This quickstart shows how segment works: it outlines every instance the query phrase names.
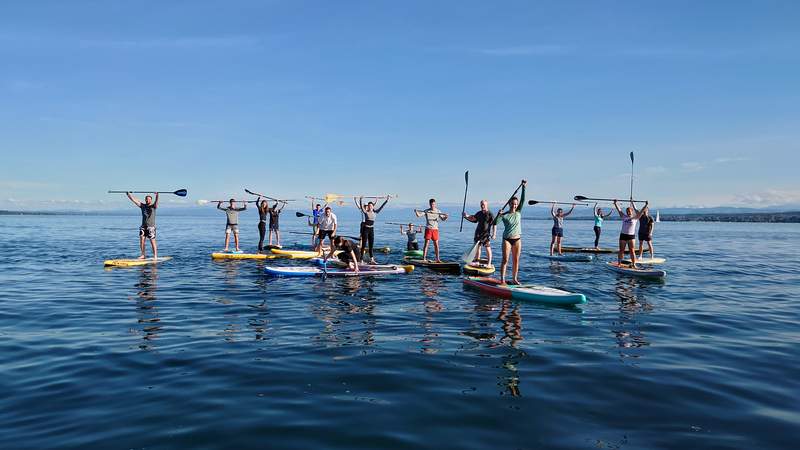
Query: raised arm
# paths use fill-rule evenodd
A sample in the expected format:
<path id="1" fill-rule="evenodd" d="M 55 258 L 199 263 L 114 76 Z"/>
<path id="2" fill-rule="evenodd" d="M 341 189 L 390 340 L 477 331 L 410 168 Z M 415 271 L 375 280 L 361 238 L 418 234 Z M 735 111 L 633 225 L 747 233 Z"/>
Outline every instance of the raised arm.
<path id="1" fill-rule="evenodd" d="M 556 217 L 555 210 L 555 204 L 554 202 L 551 206 L 551 210 L 550 212 L 552 217 L 554 218 Z"/>
<path id="2" fill-rule="evenodd" d="M 597 211 L 598 204 L 596 202 L 593 207 L 593 215 L 595 218 L 600 217 L 602 217 L 602 214 L 598 216 Z"/>
<path id="3" fill-rule="evenodd" d="M 521 181 L 522 187 L 522 191 L 520 200 L 519 205 L 516 210 L 521 212 L 522 209 L 525 204 L 527 180 L 523 180 Z"/>
<path id="4" fill-rule="evenodd" d="M 389 197 L 387 195 L 387 197 L 381 205 L 381 206 L 374 210 L 376 214 L 381 212 L 381 211 L 388 202 L 389 201 Z"/>
<path id="5" fill-rule="evenodd" d="M 425 213 L 424 211 L 420 211 L 416 209 L 414 209 L 414 214 L 415 212 L 416 217 L 424 217 L 422 216 L 426 214 Z"/>
<path id="6" fill-rule="evenodd" d="M 615 208 L 618 213 L 620 217 L 624 217 L 624 214 L 621 209 L 619 205 L 617 200 L 614 200 L 613 203 L 614 208 Z"/>
<path id="7" fill-rule="evenodd" d="M 217 209 L 225 211 L 223 210 L 225 209 L 221 207 L 222 202 L 217 202 Z"/>
<path id="8" fill-rule="evenodd" d="M 564 217 L 569 216 L 573 211 L 575 207 L 575 205 L 573 204 L 569 211 L 564 214 Z"/>
<path id="9" fill-rule="evenodd" d="M 354 203 L 359 210 L 363 212 L 364 208 L 363 207 L 363 197 L 353 197 Z"/>
<path id="10" fill-rule="evenodd" d="M 634 216 L 638 219 L 641 215 L 639 210 L 636 209 L 635 203 L 631 200 L 630 203 L 630 205 L 634 213 L 633 216 Z"/>
<path id="11" fill-rule="evenodd" d="M 141 205 L 141 203 L 131 192 L 127 192 L 126 194 L 129 199 L 138 207 L 142 206 Z"/>
<path id="12" fill-rule="evenodd" d="M 473 215 L 469 215 L 465 213 L 462 213 L 464 219 L 465 219 L 470 222 L 475 223 L 477 223 L 477 218 Z"/>

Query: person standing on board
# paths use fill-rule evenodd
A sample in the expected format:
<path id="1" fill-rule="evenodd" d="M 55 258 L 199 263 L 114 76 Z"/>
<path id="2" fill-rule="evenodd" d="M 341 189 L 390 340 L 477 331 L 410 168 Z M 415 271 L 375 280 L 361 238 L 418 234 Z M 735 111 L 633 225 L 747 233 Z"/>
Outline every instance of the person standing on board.
<path id="1" fill-rule="evenodd" d="M 652 239 L 653 232 L 654 230 L 655 222 L 653 218 L 649 213 L 649 207 L 645 206 L 641 211 L 641 216 L 639 220 L 638 239 L 639 239 L 638 250 L 638 256 L 641 260 L 643 256 L 643 246 L 644 242 L 647 242 L 651 258 L 655 257 Z"/>
<path id="2" fill-rule="evenodd" d="M 326 206 L 323 213 L 319 217 L 318 225 L 319 229 L 318 240 L 316 251 L 321 257 L 323 244 L 325 237 L 328 237 L 331 249 L 333 246 L 333 241 L 338 225 L 337 216 L 332 211 L 330 207 Z"/>
<path id="3" fill-rule="evenodd" d="M 425 217 L 426 222 L 424 236 L 423 255 L 422 259 L 427 261 L 427 253 L 430 241 L 433 241 L 435 253 L 435 262 L 441 262 L 439 248 L 439 220 L 446 221 L 449 217 L 447 213 L 442 213 L 436 206 L 436 199 L 429 199 L 429 208 L 422 211 L 414 209 L 416 217 Z"/>
<path id="4" fill-rule="evenodd" d="M 277 247 L 281 247 L 280 241 L 279 222 L 279 217 L 282 210 L 286 203 L 281 203 L 279 208 L 279 202 L 276 201 L 274 205 L 268 210 L 269 216 L 269 243 L 268 245 L 272 246 L 273 238 L 273 232 L 275 235 Z"/>
<path id="5" fill-rule="evenodd" d="M 338 255 L 339 260 L 348 264 L 348 268 L 353 270 L 355 273 L 359 273 L 359 256 L 362 250 L 353 242 L 341 236 L 337 236 L 332 240 L 329 252 L 324 258 L 324 262 L 327 263 L 327 260 L 333 256 L 336 251 L 341 251 Z"/>
<path id="6" fill-rule="evenodd" d="M 595 235 L 594 248 L 599 250 L 599 243 L 600 237 L 602 230 L 602 226 L 604 219 L 610 216 L 614 212 L 610 210 L 607 214 L 603 214 L 602 209 L 598 207 L 597 203 L 595 203 L 594 208 L 594 223 L 593 230 Z"/>
<path id="7" fill-rule="evenodd" d="M 263 251 L 263 243 L 266 236 L 267 218 L 269 207 L 267 200 L 261 200 L 260 195 L 256 202 L 259 215 L 259 219 L 258 228 L 259 234 L 258 251 Z"/>
<path id="8" fill-rule="evenodd" d="M 565 213 L 562 208 L 555 209 L 555 202 L 551 207 L 551 213 L 554 223 L 551 232 L 551 241 L 549 254 L 553 257 L 554 249 L 557 249 L 559 256 L 563 256 L 561 246 L 563 235 L 563 231 L 564 219 L 572 213 L 575 207 L 574 203 L 570 210 Z"/>
<path id="9" fill-rule="evenodd" d="M 404 226 L 400 225 L 400 232 L 407 237 L 407 251 L 413 251 L 419 249 L 417 238 L 417 233 L 422 232 L 422 227 L 415 227 L 412 223 L 408 223 L 407 230 L 404 230 Z"/>
<path id="10" fill-rule="evenodd" d="M 312 216 L 308 218 L 308 225 L 312 227 L 312 231 L 311 244 L 312 248 L 316 248 L 316 241 L 319 231 L 319 217 L 322 212 L 321 205 L 319 204 L 314 205 L 312 198 Z"/>
<path id="11" fill-rule="evenodd" d="M 504 224 L 503 243 L 503 251 L 502 258 L 500 283 L 506 285 L 506 271 L 510 254 L 513 262 L 512 275 L 512 284 L 520 284 L 518 279 L 519 263 L 520 254 L 522 249 L 521 234 L 521 228 L 522 218 L 521 211 L 525 201 L 526 187 L 527 181 L 522 179 L 521 183 L 522 187 L 521 198 L 515 196 L 510 199 L 508 212 L 499 212 L 494 221 L 495 226 L 500 222 Z"/>
<path id="12" fill-rule="evenodd" d="M 228 252 L 229 248 L 230 235 L 232 232 L 234 236 L 235 248 L 236 253 L 240 251 L 239 244 L 239 233 L 238 220 L 239 212 L 246 210 L 247 206 L 245 202 L 241 208 L 236 208 L 235 199 L 229 199 L 229 207 L 223 208 L 221 206 L 222 202 L 218 202 L 217 209 L 224 211 L 227 219 L 225 233 L 225 247 L 223 251 Z"/>
<path id="13" fill-rule="evenodd" d="M 491 241 L 494 229 L 494 217 L 489 209 L 487 200 L 481 200 L 480 205 L 480 210 L 473 215 L 468 215 L 463 212 L 463 217 L 470 222 L 477 224 L 474 235 L 473 243 L 478 245 L 478 250 L 475 261 L 480 261 L 482 248 L 485 248 L 487 256 L 487 266 L 492 266 L 492 256 Z"/>
<path id="14" fill-rule="evenodd" d="M 155 218 L 159 200 L 159 194 L 155 193 L 155 202 L 152 196 L 147 195 L 144 202 L 139 201 L 130 191 L 125 194 L 136 206 L 140 208 L 142 216 L 142 222 L 139 231 L 140 254 L 139 259 L 146 259 L 145 250 L 145 239 L 149 239 L 153 255 L 153 259 L 157 259 L 157 253 L 156 230 Z"/>
<path id="15" fill-rule="evenodd" d="M 626 248 L 629 249 L 631 260 L 631 266 L 636 268 L 635 238 L 637 223 L 641 216 L 641 212 L 636 210 L 634 202 L 630 201 L 630 206 L 623 212 L 618 204 L 618 200 L 614 200 L 613 205 L 622 219 L 622 227 L 619 239 L 618 264 L 622 264 Z M 649 203 L 645 202 L 645 209 Z"/>
<path id="16" fill-rule="evenodd" d="M 376 264 L 373 253 L 374 241 L 374 225 L 377 214 L 380 213 L 389 200 L 388 196 L 379 208 L 375 209 L 375 203 L 370 201 L 367 205 L 363 205 L 363 197 L 354 198 L 357 207 L 362 213 L 362 221 L 360 225 L 360 246 L 362 253 L 367 249 L 370 259 L 369 264 Z"/>

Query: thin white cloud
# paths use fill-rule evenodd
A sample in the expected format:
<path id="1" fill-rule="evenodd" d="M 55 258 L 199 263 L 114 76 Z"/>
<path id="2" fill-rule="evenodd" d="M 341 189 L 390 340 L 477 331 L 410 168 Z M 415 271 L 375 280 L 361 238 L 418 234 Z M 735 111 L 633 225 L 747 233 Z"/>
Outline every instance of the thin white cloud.
<path id="1" fill-rule="evenodd" d="M 775 206 L 788 205 L 792 204 L 796 205 L 800 204 L 800 191 L 769 189 L 761 192 L 745 193 L 736 195 L 733 200 L 734 203 L 739 204 L 764 207 L 769 206 Z"/>
<path id="2" fill-rule="evenodd" d="M 689 161 L 691 162 L 685 162 L 681 163 L 681 167 L 684 171 L 689 172 L 695 172 L 703 170 L 706 166 L 702 163 L 694 161 Z"/>
<path id="3" fill-rule="evenodd" d="M 747 157 L 719 157 L 714 160 L 715 163 L 720 164 L 730 163 L 737 162 L 749 161 L 751 158 Z"/>
<path id="4" fill-rule="evenodd" d="M 8 180 L 0 181 L 0 189 L 17 190 L 44 189 L 53 189 L 58 187 L 58 185 L 50 183 L 35 181 L 22 181 Z"/>
<path id="5" fill-rule="evenodd" d="M 570 48 L 560 45 L 540 44 L 538 45 L 530 45 L 514 46 L 491 48 L 486 48 L 475 50 L 478 53 L 493 56 L 545 56 L 569 53 Z"/>

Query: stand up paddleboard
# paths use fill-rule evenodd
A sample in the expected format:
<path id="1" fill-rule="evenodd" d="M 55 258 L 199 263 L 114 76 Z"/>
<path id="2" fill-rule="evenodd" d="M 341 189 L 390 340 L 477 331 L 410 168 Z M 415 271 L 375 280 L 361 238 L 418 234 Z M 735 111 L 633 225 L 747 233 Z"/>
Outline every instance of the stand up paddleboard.
<path id="1" fill-rule="evenodd" d="M 496 270 L 494 265 L 488 264 L 484 262 L 472 262 L 472 263 L 464 265 L 462 269 L 464 273 L 468 275 L 485 276 L 493 274 Z"/>
<path id="2" fill-rule="evenodd" d="M 383 268 L 373 268 L 370 266 L 359 266 L 359 273 L 353 270 L 342 268 L 329 268 L 326 270 L 316 267 L 306 266 L 308 267 L 272 267 L 268 266 L 264 268 L 264 273 L 271 276 L 292 277 L 303 277 L 320 276 L 325 275 L 331 277 L 344 277 L 367 276 L 390 275 L 405 274 L 413 271 L 413 266 L 394 266 Z"/>
<path id="3" fill-rule="evenodd" d="M 229 259 L 242 259 L 261 260 L 274 259 L 280 256 L 272 254 L 256 253 L 230 252 L 215 252 L 211 254 L 211 258 L 216 260 Z"/>
<path id="4" fill-rule="evenodd" d="M 590 262 L 594 259 L 592 255 L 577 254 L 561 255 L 553 255 L 538 253 L 531 253 L 531 256 L 557 261 L 572 262 Z"/>
<path id="5" fill-rule="evenodd" d="M 141 259 L 112 259 L 104 261 L 104 267 L 132 267 L 150 265 L 156 264 L 173 259 L 171 256 L 164 256 L 156 259 L 151 258 Z"/>
<path id="6" fill-rule="evenodd" d="M 462 279 L 465 286 L 476 288 L 489 294 L 500 297 L 557 305 L 574 305 L 586 303 L 586 297 L 582 294 L 570 292 L 545 286 L 531 285 L 502 285 L 499 280 L 493 278 L 479 277 L 469 277 Z"/>
<path id="7" fill-rule="evenodd" d="M 404 252 L 404 256 L 406 257 L 417 258 L 421 258 L 423 255 L 423 251 L 421 250 L 408 250 Z"/>
<path id="8" fill-rule="evenodd" d="M 623 274 L 632 276 L 657 279 L 663 279 L 666 275 L 666 271 L 648 268 L 634 268 L 624 262 L 621 264 L 615 261 L 613 262 L 607 262 L 606 265 L 610 270 Z"/>
<path id="9" fill-rule="evenodd" d="M 420 260 L 416 258 L 404 257 L 404 261 L 415 266 L 424 267 L 436 271 L 445 273 L 460 274 L 461 272 L 461 267 L 460 263 L 453 261 L 444 261 L 440 262 Z"/>
<path id="10" fill-rule="evenodd" d="M 661 257 L 646 257 L 644 258 L 637 258 L 636 262 L 639 264 L 647 265 L 662 264 L 666 262 L 666 259 Z M 626 262 L 630 262 L 628 261 L 623 261 Z"/>

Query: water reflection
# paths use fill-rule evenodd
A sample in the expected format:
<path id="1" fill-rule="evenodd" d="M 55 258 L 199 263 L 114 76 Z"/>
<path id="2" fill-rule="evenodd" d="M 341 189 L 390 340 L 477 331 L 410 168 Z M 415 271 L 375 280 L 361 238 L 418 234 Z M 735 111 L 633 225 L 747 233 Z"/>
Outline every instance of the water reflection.
<path id="1" fill-rule="evenodd" d="M 142 340 L 138 347 L 143 350 L 152 350 L 156 348 L 154 340 L 158 339 L 161 328 L 159 314 L 156 302 L 157 280 L 158 280 L 157 267 L 154 265 L 150 267 L 141 267 L 137 282 L 134 286 L 136 293 L 136 304 L 137 322 L 140 326 L 136 333 L 142 335 Z"/>
<path id="2" fill-rule="evenodd" d="M 630 358 L 635 359 L 641 357 L 634 350 L 645 347 L 650 345 L 645 335 L 641 330 L 638 315 L 649 312 L 654 308 L 648 302 L 643 292 L 646 287 L 646 283 L 631 277 L 618 277 L 614 291 L 619 301 L 619 319 L 611 324 L 619 350 L 620 357 L 624 360 Z"/>
<path id="3" fill-rule="evenodd" d="M 310 313 L 324 325 L 318 335 L 313 339 L 331 346 L 339 346 L 352 345 L 356 343 L 367 346 L 373 345 L 375 341 L 375 330 L 377 326 L 375 311 L 377 304 L 377 296 L 374 291 L 374 280 L 358 277 L 346 277 L 318 282 L 324 286 L 316 290 L 321 293 L 319 300 L 311 303 L 310 308 Z"/>
<path id="4" fill-rule="evenodd" d="M 425 311 L 425 315 L 421 323 L 423 334 L 420 340 L 420 349 L 422 353 L 429 354 L 434 354 L 438 353 L 438 342 L 439 334 L 436 330 L 436 324 L 435 315 L 445 309 L 438 299 L 439 293 L 444 284 L 440 275 L 432 275 L 424 275 L 421 280 L 421 290 L 424 297 L 423 306 Z"/>

